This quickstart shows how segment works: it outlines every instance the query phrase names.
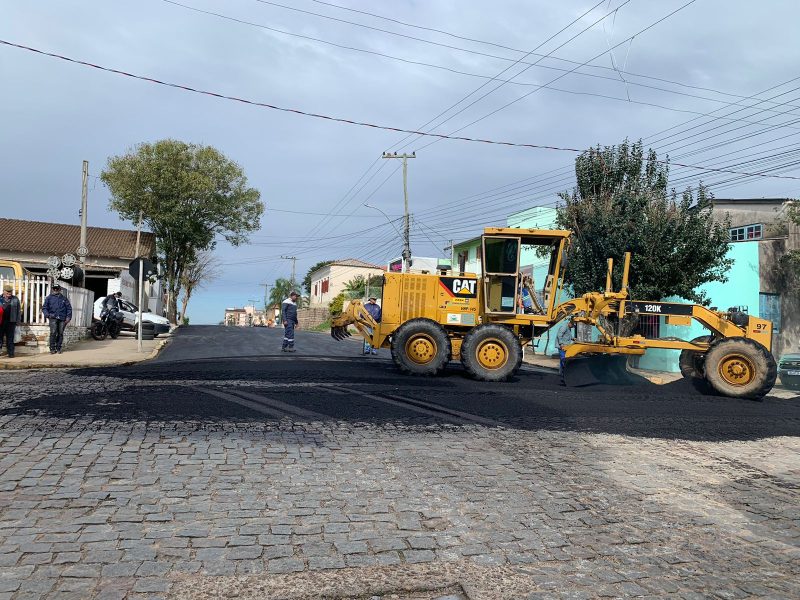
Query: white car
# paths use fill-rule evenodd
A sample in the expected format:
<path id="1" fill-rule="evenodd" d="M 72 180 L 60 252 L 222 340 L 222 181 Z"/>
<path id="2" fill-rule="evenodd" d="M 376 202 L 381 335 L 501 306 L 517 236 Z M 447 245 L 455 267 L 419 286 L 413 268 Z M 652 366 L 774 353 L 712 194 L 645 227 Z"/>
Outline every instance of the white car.
<path id="1" fill-rule="evenodd" d="M 138 327 L 138 307 L 124 299 L 119 299 L 119 312 L 123 317 L 122 330 L 136 330 Z M 170 326 L 169 320 L 150 312 L 142 312 L 142 319 L 143 323 L 149 322 L 154 324 L 155 328 L 155 335 L 169 332 Z M 105 297 L 100 297 L 94 304 L 93 315 L 95 319 L 99 319 L 103 309 L 102 304 Z"/>

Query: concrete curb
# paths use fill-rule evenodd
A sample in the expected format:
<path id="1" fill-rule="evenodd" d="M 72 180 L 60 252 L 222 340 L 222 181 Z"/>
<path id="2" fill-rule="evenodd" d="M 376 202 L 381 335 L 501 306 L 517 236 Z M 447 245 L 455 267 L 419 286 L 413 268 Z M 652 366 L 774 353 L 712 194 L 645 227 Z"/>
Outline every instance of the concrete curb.
<path id="1" fill-rule="evenodd" d="M 108 362 L 59 363 L 18 363 L 0 362 L 0 370 L 22 370 L 45 369 L 66 369 L 89 368 L 116 367 L 133 365 L 155 358 L 160 352 L 171 341 L 171 337 L 159 341 L 155 348 L 148 354 L 137 358 Z"/>

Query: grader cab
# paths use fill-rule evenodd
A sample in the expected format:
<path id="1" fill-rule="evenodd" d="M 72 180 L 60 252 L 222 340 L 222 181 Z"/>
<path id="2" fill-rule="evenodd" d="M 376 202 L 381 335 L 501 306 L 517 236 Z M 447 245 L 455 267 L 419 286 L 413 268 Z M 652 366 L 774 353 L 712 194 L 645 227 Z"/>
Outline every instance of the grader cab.
<path id="1" fill-rule="evenodd" d="M 381 323 L 376 323 L 358 300 L 352 302 L 344 313 L 333 320 L 331 334 L 338 340 L 350 335 L 347 327 L 352 326 L 375 348 L 390 348 L 392 357 L 401 372 L 418 375 L 437 375 L 452 360 L 459 360 L 470 375 L 484 381 L 505 381 L 522 366 L 522 347 L 568 317 L 593 327 L 593 341 L 577 341 L 566 348 L 567 359 L 589 356 L 621 357 L 623 365 L 628 356 L 644 354 L 648 348 L 679 349 L 681 372 L 701 387 L 731 397 L 762 398 L 775 384 L 777 369 L 771 352 L 772 322 L 754 317 L 741 310 L 716 311 L 700 305 L 628 299 L 630 254 L 626 254 L 620 291 L 612 291 L 613 262 L 609 258 L 606 289 L 560 302 L 571 235 L 570 231 L 508 228 L 486 228 L 481 239 L 482 275 L 451 270 L 434 273 L 388 273 L 384 276 Z M 646 337 L 636 332 L 642 315 L 658 316 L 670 325 L 687 326 L 696 321 L 703 325 L 709 334 L 687 341 L 676 337 L 662 338 Z M 595 370 L 607 371 L 611 379 L 625 371 L 619 360 L 595 360 Z"/>

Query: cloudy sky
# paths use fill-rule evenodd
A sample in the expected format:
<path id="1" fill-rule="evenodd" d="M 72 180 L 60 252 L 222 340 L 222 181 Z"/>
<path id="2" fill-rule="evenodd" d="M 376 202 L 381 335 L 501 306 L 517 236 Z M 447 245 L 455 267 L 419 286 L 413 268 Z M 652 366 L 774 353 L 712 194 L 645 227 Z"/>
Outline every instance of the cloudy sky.
<path id="1" fill-rule="evenodd" d="M 0 39 L 135 74 L 277 106 L 397 128 L 527 144 L 576 148 L 640 138 L 676 163 L 736 171 L 727 173 L 672 166 L 672 184 L 680 189 L 705 181 L 719 197 L 767 197 L 800 195 L 800 180 L 739 174 L 763 173 L 799 177 L 800 45 L 796 40 L 800 6 L 796 1 L 698 0 L 580 0 L 417 1 L 369 2 L 365 0 L 142 0 L 127 2 L 60 0 L 0 1 Z M 217 246 L 225 274 L 193 299 L 188 312 L 194 324 L 220 322 L 224 308 L 264 297 L 261 285 L 289 275 L 290 263 L 279 256 L 297 255 L 298 280 L 318 260 L 354 257 L 381 264 L 399 254 L 402 243 L 393 224 L 367 202 L 394 219 L 403 212 L 400 161 L 380 159 L 382 151 L 417 152 L 409 164 L 409 195 L 413 217 L 412 250 L 416 256 L 440 256 L 449 239 L 471 238 L 483 225 L 503 224 L 507 214 L 535 205 L 553 205 L 557 192 L 571 187 L 574 153 L 415 136 L 318 119 L 164 87 L 0 44 L 0 201 L 2 216 L 78 224 L 82 159 L 90 161 L 90 225 L 131 227 L 107 211 L 109 192 L 97 179 L 109 156 L 125 152 L 137 143 L 170 137 L 216 147 L 241 165 L 267 206 L 260 229 L 246 247 Z"/>

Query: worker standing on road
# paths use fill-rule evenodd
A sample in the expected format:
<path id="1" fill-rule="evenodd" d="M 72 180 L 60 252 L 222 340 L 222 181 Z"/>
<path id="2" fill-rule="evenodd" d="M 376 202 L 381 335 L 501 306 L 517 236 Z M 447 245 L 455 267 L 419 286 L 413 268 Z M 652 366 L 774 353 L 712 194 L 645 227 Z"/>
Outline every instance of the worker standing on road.
<path id="1" fill-rule="evenodd" d="M 575 338 L 572 331 L 575 325 L 574 317 L 569 317 L 569 319 L 559 328 L 556 339 L 558 346 L 560 362 L 559 365 L 560 385 L 565 386 L 566 384 L 565 377 L 566 359 L 565 355 L 566 347 L 574 342 Z"/>
<path id="2" fill-rule="evenodd" d="M 377 303 L 377 297 L 370 297 L 364 307 L 376 323 L 381 323 L 382 310 L 381 308 Z M 377 349 L 370 346 L 370 345 L 365 339 L 364 346 L 364 354 L 369 354 L 370 352 L 375 356 L 377 353 Z M 366 328 L 370 335 L 374 332 L 371 328 Z"/>
<path id="3" fill-rule="evenodd" d="M 65 296 L 61 294 L 61 286 L 55 282 L 51 288 L 51 293 L 46 297 L 41 310 L 44 317 L 49 320 L 50 330 L 50 336 L 49 345 L 51 354 L 62 352 L 63 335 L 66 325 L 71 321 L 72 315 L 72 309 L 70 301 Z"/>
<path id="4" fill-rule="evenodd" d="M 8 358 L 13 358 L 15 351 L 15 337 L 16 325 L 22 318 L 20 301 L 17 296 L 13 295 L 13 285 L 7 282 L 3 287 L 3 292 L 0 296 L 0 307 L 2 307 L 3 315 L 2 325 L 0 325 L 0 348 L 6 343 Z"/>
<path id="5" fill-rule="evenodd" d="M 284 328 L 284 335 L 282 345 L 282 352 L 295 352 L 294 343 L 294 337 L 295 329 L 298 325 L 297 308 L 297 299 L 299 295 L 296 291 L 292 291 L 287 299 L 284 300 L 281 306 L 281 318 Z"/>

